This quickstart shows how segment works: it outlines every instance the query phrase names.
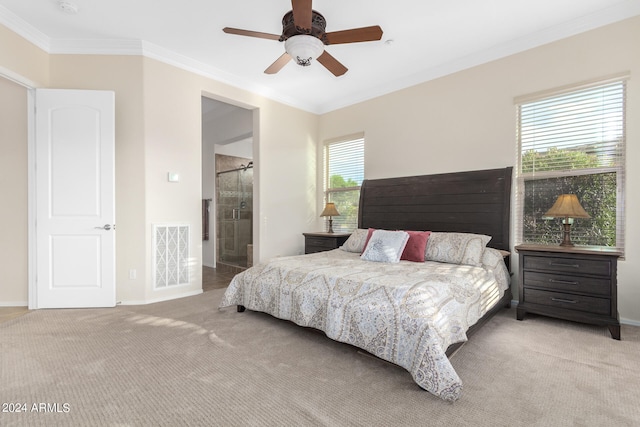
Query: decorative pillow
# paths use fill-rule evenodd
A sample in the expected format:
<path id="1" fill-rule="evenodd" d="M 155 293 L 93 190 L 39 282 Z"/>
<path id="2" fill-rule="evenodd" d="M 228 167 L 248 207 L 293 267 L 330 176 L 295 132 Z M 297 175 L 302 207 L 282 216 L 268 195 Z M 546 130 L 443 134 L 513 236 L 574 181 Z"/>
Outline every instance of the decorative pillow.
<path id="1" fill-rule="evenodd" d="M 504 253 L 509 253 L 509 252 L 488 247 L 484 250 L 481 262 L 482 266 L 486 269 L 493 272 L 493 274 L 501 289 L 507 289 L 510 284 L 510 275 L 504 260 Z"/>
<path id="2" fill-rule="evenodd" d="M 370 239 L 361 257 L 364 260 L 378 262 L 386 262 L 395 263 L 399 262 L 402 253 L 409 239 L 409 234 L 403 231 L 375 230 L 372 234 Z"/>
<path id="3" fill-rule="evenodd" d="M 487 247 L 483 252 L 483 255 L 481 261 L 481 265 L 486 268 L 494 270 L 497 269 L 499 264 L 505 265 L 504 261 L 505 253 L 509 256 L 510 252 Z"/>
<path id="4" fill-rule="evenodd" d="M 419 231 L 406 231 L 409 235 L 409 239 L 401 256 L 401 260 L 404 260 L 416 262 L 425 262 L 425 253 L 428 239 L 431 232 L 427 231 L 423 232 Z"/>
<path id="5" fill-rule="evenodd" d="M 454 233 L 432 232 L 428 240 L 425 256 L 425 260 L 435 261 L 454 264 L 463 264 L 476 266 L 480 265 L 486 244 L 490 241 L 491 236 L 467 233 Z"/>
<path id="6" fill-rule="evenodd" d="M 372 228 L 369 228 L 367 231 L 367 235 L 365 241 L 361 254 L 364 253 L 364 252 L 373 233 L 376 229 Z"/>
<path id="7" fill-rule="evenodd" d="M 339 248 L 348 252 L 361 253 L 363 252 L 368 233 L 368 229 L 355 229 L 344 244 Z"/>

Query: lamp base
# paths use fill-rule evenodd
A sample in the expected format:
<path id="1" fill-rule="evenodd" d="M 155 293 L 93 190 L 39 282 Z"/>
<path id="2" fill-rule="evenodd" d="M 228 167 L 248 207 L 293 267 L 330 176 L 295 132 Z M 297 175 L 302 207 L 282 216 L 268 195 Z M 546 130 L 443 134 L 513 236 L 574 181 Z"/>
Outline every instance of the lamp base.
<path id="1" fill-rule="evenodd" d="M 329 228 L 327 232 L 330 233 L 334 233 L 334 231 L 332 227 L 332 219 L 330 216 L 328 221 L 329 223 Z"/>
<path id="2" fill-rule="evenodd" d="M 567 247 L 571 247 L 576 246 L 571 241 L 570 236 L 570 232 L 571 224 L 567 222 L 563 222 L 563 240 L 560 244 L 560 246 Z"/>

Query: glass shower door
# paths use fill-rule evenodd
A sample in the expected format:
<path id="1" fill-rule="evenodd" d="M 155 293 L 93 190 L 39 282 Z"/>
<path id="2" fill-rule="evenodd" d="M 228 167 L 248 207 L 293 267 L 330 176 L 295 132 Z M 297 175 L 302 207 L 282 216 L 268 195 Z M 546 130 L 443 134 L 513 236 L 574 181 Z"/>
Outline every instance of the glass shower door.
<path id="1" fill-rule="evenodd" d="M 253 178 L 253 170 L 250 166 L 249 167 L 218 173 L 218 204 L 219 244 L 218 249 L 219 261 L 228 264 L 246 267 L 248 258 L 248 245 L 252 244 Z"/>

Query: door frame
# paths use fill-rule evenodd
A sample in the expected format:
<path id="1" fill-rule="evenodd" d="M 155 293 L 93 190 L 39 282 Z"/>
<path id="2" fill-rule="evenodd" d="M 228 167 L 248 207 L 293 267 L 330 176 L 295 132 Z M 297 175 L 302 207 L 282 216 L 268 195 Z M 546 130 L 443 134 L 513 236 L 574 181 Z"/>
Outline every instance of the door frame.
<path id="1" fill-rule="evenodd" d="M 27 160 L 28 164 L 27 168 L 28 186 L 28 310 L 38 309 L 37 302 L 37 260 L 36 256 L 37 252 L 36 217 L 37 210 L 36 195 L 36 152 L 35 129 L 35 87 L 29 87 L 27 93 L 27 106 L 28 110 L 27 115 L 28 134 L 27 139 Z"/>

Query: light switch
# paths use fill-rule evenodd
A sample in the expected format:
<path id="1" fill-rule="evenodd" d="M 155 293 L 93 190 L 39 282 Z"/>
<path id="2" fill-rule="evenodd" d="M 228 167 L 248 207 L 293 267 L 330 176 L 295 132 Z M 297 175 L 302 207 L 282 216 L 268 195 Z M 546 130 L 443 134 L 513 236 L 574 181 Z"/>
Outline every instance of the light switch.
<path id="1" fill-rule="evenodd" d="M 180 180 L 180 178 L 179 173 L 173 172 L 168 172 L 168 181 L 171 182 L 179 182 Z"/>

